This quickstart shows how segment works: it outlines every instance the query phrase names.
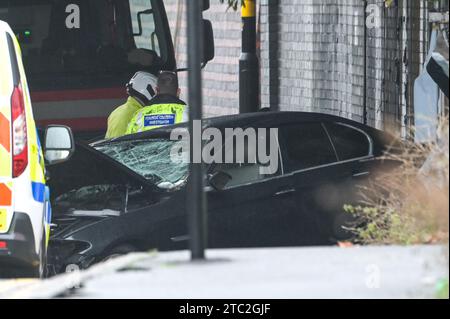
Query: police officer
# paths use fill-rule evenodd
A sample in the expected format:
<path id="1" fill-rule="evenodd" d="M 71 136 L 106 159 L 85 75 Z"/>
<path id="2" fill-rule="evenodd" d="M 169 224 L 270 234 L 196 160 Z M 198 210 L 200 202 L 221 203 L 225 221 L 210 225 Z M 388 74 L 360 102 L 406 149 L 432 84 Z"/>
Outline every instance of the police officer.
<path id="1" fill-rule="evenodd" d="M 135 74 L 127 85 L 127 92 L 129 96 L 127 101 L 124 105 L 120 106 L 112 112 L 108 119 L 108 127 L 105 139 L 110 139 L 120 137 L 126 134 L 128 125 L 134 114 L 144 106 L 149 104 L 152 97 L 156 96 L 155 87 L 156 89 L 157 77 L 149 73 L 140 71 Z"/>
<path id="2" fill-rule="evenodd" d="M 148 105 L 137 111 L 128 125 L 127 134 L 132 134 L 147 131 L 161 127 L 180 123 L 188 121 L 188 108 L 185 102 L 179 99 L 180 91 L 177 74 L 174 72 L 166 71 L 162 71 L 158 78 L 156 89 L 157 95 L 152 99 Z"/>

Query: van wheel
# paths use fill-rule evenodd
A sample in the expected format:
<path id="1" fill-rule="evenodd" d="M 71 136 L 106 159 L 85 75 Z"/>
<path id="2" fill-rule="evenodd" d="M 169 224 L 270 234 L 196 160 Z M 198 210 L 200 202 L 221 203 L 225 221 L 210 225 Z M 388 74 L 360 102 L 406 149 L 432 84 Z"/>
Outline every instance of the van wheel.
<path id="1" fill-rule="evenodd" d="M 42 278 L 42 279 L 47 277 L 47 255 L 46 238 L 44 234 L 42 241 L 41 242 L 41 247 L 40 266 L 40 278 Z"/>
<path id="2" fill-rule="evenodd" d="M 112 249 L 107 253 L 104 256 L 101 260 L 101 262 L 105 262 L 117 257 L 123 256 L 133 252 L 137 252 L 138 250 L 137 248 L 131 245 L 125 244 L 126 245 L 121 245 L 116 247 Z"/>
<path id="3" fill-rule="evenodd" d="M 39 254 L 39 265 L 35 267 L 34 268 L 31 273 L 32 278 L 37 278 L 41 279 L 45 278 L 46 272 L 46 259 L 47 257 L 45 239 L 45 235 L 44 235 L 41 241 L 41 246 Z"/>

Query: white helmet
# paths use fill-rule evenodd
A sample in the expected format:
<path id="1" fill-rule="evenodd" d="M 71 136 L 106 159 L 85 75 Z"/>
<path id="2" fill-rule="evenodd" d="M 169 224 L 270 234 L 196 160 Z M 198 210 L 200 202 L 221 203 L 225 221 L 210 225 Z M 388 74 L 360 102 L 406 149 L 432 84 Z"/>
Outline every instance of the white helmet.
<path id="1" fill-rule="evenodd" d="M 157 85 L 157 77 L 147 72 L 140 71 L 135 74 L 127 85 L 127 90 L 128 94 L 139 101 L 143 106 L 148 105 L 150 101 L 156 94 L 155 89 Z"/>

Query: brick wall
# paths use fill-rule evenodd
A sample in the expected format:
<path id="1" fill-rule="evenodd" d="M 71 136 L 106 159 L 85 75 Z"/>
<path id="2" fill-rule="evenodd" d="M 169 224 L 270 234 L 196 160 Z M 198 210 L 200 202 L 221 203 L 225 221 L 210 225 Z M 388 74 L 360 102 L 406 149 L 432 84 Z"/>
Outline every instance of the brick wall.
<path id="1" fill-rule="evenodd" d="M 220 4 L 218 0 L 211 0 L 211 9 L 204 13 L 204 17 L 212 21 L 214 30 L 216 48 L 215 53 L 215 59 L 207 65 L 203 72 L 204 90 L 204 112 L 205 116 L 212 116 L 230 114 L 238 112 L 239 104 L 239 98 L 238 94 L 239 88 L 238 63 L 241 47 L 241 22 L 240 13 L 232 10 L 227 11 L 225 5 Z M 174 39 L 178 67 L 183 67 L 187 66 L 186 10 L 185 0 L 165 0 L 165 4 Z M 187 101 L 187 75 L 185 71 L 180 74 L 180 81 L 182 88 L 182 97 Z"/>
<path id="2" fill-rule="evenodd" d="M 261 106 L 284 110 L 297 110 L 330 113 L 359 121 L 363 120 L 364 67 L 363 45 L 364 41 L 364 8 L 361 0 L 259 0 L 260 55 L 261 59 Z M 408 44 L 407 22 L 400 19 L 409 13 L 406 4 L 412 3 L 413 13 L 420 16 L 422 1 L 399 0 L 399 8 L 385 8 L 380 0 L 370 0 L 369 4 L 378 3 L 381 25 L 368 31 L 367 53 L 368 57 L 367 86 L 368 124 L 374 126 L 399 132 L 405 123 L 404 118 L 408 115 L 406 94 L 408 89 L 405 82 L 407 71 L 404 52 Z M 240 12 L 226 11 L 226 6 L 212 0 L 212 7 L 204 16 L 213 21 L 216 44 L 216 58 L 204 70 L 204 100 L 206 116 L 238 113 L 238 61 L 240 53 Z M 179 66 L 186 65 L 185 9 L 184 0 L 165 0 L 172 29 L 176 29 L 175 42 Z M 419 17 L 413 27 L 418 36 L 411 42 L 422 53 L 412 56 L 415 67 L 412 72 L 418 73 L 420 63 L 423 59 L 424 37 L 419 36 L 423 24 Z M 181 77 L 184 86 L 186 77 L 184 73 Z"/>
<path id="3" fill-rule="evenodd" d="M 363 121 L 364 71 L 364 11 L 363 2 L 359 0 L 261 0 L 261 30 L 262 106 L 277 108 L 281 110 L 300 110 L 330 113 L 360 121 Z M 416 18 L 413 31 L 418 37 L 412 39 L 414 48 L 420 53 L 412 56 L 414 68 L 410 71 L 417 75 L 420 64 L 423 60 L 424 37 L 419 37 L 424 24 L 420 17 L 422 1 L 400 2 L 398 7 L 385 8 L 382 1 L 370 0 L 368 4 L 378 4 L 380 21 L 379 27 L 368 29 L 367 52 L 367 96 L 368 124 L 377 127 L 399 132 L 405 124 L 406 106 L 406 71 L 404 53 L 407 46 L 407 23 L 401 19 L 408 14 L 406 4 L 411 4 Z M 274 89 L 270 87 L 270 75 L 275 73 L 279 75 L 278 89 L 280 96 L 276 106 L 271 98 Z M 270 20 L 278 24 L 278 28 L 273 28 L 272 32 L 277 32 L 280 40 L 278 44 L 271 39 Z M 280 58 L 279 65 L 272 67 L 269 55 L 276 55 Z M 279 16 L 274 18 L 270 8 L 279 2 L 279 12 L 274 13 Z"/>

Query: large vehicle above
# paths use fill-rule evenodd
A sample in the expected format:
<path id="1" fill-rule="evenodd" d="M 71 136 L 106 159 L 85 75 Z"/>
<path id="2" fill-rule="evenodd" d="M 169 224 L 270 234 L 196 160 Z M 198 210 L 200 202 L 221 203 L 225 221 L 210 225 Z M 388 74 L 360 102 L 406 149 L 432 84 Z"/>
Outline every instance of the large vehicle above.
<path id="1" fill-rule="evenodd" d="M 107 118 L 113 109 L 122 103 L 126 96 L 125 85 L 136 71 L 145 71 L 156 74 L 161 70 L 177 70 L 171 33 L 163 1 L 159 0 L 1 0 L 0 4 L 0 19 L 9 22 L 22 47 L 24 64 L 28 73 L 32 99 L 35 107 L 35 115 L 39 126 L 50 124 L 60 124 L 69 126 L 76 132 L 105 132 Z M 213 42 L 210 22 L 205 24 L 206 48 L 211 48 Z M 205 9 L 209 8 L 209 1 L 205 1 Z"/>

